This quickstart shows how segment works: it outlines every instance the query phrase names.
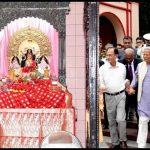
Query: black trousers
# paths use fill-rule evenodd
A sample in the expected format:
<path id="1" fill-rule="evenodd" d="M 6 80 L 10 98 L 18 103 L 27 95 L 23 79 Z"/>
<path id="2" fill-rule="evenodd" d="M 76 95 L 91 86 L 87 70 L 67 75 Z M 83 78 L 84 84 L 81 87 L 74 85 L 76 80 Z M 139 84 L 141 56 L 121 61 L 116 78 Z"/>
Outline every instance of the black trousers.
<path id="1" fill-rule="evenodd" d="M 138 123 L 139 118 L 137 108 L 137 89 L 134 95 L 128 95 L 126 91 L 126 103 L 125 107 L 126 111 L 126 120 L 127 120 L 129 116 L 130 118 L 129 113 L 130 108 L 135 111 L 136 116 L 137 120 Z"/>

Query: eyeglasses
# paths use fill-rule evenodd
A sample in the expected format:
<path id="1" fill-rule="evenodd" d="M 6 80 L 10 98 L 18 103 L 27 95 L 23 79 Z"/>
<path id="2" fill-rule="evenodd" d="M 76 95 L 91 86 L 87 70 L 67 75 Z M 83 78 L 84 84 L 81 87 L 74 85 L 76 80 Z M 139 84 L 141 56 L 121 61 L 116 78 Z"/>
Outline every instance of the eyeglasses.
<path id="1" fill-rule="evenodd" d="M 137 44 L 142 42 L 136 42 Z"/>

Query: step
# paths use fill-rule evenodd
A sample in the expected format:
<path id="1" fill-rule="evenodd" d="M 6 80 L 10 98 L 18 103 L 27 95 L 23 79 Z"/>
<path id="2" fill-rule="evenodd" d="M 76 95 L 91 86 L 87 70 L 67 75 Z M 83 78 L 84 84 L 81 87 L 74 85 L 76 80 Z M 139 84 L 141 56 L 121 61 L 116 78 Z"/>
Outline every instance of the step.
<path id="1" fill-rule="evenodd" d="M 99 148 L 109 148 L 110 143 L 111 145 L 111 141 L 110 137 L 106 136 L 102 137 L 104 138 L 103 142 L 104 141 L 102 144 L 101 142 Z M 136 141 L 128 140 L 127 143 L 129 149 L 132 148 L 130 149 L 137 148 L 138 145 L 137 145 Z M 145 148 L 150 148 L 150 143 L 147 143 Z"/>
<path id="2" fill-rule="evenodd" d="M 137 120 L 133 120 L 135 121 L 127 121 L 127 128 L 131 128 L 136 129 L 138 127 Z M 150 130 L 150 121 L 148 124 L 149 129 L 148 127 L 148 130 Z M 104 119 L 101 120 L 103 125 L 104 122 Z"/>
<path id="3" fill-rule="evenodd" d="M 127 139 L 129 140 L 136 141 L 137 139 L 137 133 L 138 133 L 137 129 L 129 128 L 127 128 Z M 106 136 L 110 136 L 110 134 L 109 129 L 103 129 L 103 135 Z M 147 142 L 150 143 L 150 132 L 149 130 L 148 139 L 147 137 Z"/>
<path id="4" fill-rule="evenodd" d="M 138 126 L 137 121 L 127 121 L 127 128 L 131 128 L 136 129 Z M 148 124 L 148 130 L 150 130 L 150 121 Z"/>
<path id="5" fill-rule="evenodd" d="M 127 121 L 127 128 L 137 128 L 138 124 L 137 126 L 137 121 L 136 120 L 134 121 Z M 102 124 L 104 124 L 104 119 L 102 119 Z"/>
<path id="6" fill-rule="evenodd" d="M 127 121 L 127 136 L 128 140 L 131 140 L 136 141 L 137 139 L 138 129 L 137 131 L 138 124 L 137 126 L 137 121 L 136 120 L 134 121 Z M 110 136 L 110 134 L 109 129 L 103 129 L 103 132 L 104 136 Z M 149 131 L 148 135 L 147 142 L 150 143 L 150 122 L 149 124 Z M 104 123 L 104 119 L 102 119 L 102 125 Z"/>
<path id="7" fill-rule="evenodd" d="M 127 121 L 127 128 L 131 128 L 135 129 L 138 128 L 138 124 L 137 121 Z"/>

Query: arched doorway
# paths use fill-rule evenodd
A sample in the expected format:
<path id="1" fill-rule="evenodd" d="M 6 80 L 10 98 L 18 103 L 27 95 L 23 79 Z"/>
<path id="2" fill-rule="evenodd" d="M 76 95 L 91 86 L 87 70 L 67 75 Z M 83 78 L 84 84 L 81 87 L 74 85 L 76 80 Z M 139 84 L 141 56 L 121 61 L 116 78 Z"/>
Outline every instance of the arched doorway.
<path id="1" fill-rule="evenodd" d="M 100 38 L 102 39 L 103 45 L 103 49 L 104 47 L 107 43 L 112 43 L 115 47 L 117 43 L 117 41 L 116 34 L 114 28 L 112 24 L 109 20 L 110 19 L 106 19 L 108 18 L 104 16 L 100 16 L 99 23 L 100 21 Z"/>
<path id="2" fill-rule="evenodd" d="M 123 38 L 125 34 L 125 31 L 122 23 L 119 17 L 116 15 L 110 12 L 105 12 L 101 14 L 100 15 L 99 20 L 100 26 L 100 30 L 99 34 L 102 39 L 103 43 L 103 48 L 108 42 L 113 44 L 115 46 L 118 44 L 122 44 Z"/>

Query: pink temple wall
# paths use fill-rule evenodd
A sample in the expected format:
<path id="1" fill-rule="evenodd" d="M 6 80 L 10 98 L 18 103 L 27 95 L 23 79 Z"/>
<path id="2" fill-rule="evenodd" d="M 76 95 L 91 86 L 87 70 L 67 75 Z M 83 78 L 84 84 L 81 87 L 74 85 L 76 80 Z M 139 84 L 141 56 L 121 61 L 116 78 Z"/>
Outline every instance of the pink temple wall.
<path id="1" fill-rule="evenodd" d="M 77 111 L 76 133 L 77 138 L 81 141 L 83 147 L 86 147 L 85 143 L 86 139 L 86 135 L 85 116 L 85 108 L 86 96 L 85 91 L 86 85 L 85 87 L 86 80 L 85 75 L 86 75 L 85 71 L 86 67 L 85 60 L 85 43 L 83 25 L 83 20 L 84 2 L 70 2 L 70 11 L 68 15 L 66 17 L 66 78 L 67 87 L 72 94 L 73 96 L 73 107 L 74 105 Z"/>

